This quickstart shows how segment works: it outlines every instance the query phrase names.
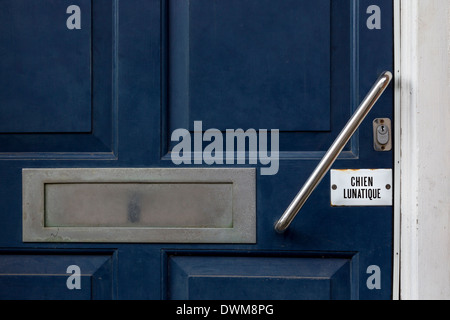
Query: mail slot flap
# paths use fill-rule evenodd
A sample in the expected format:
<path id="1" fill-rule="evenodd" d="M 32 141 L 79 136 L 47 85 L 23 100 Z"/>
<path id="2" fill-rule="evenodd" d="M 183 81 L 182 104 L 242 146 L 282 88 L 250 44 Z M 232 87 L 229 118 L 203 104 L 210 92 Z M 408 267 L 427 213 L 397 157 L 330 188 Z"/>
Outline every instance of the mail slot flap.
<path id="1" fill-rule="evenodd" d="M 175 169 L 171 168 L 159 169 L 113 169 L 23 169 L 23 240 L 27 242 L 115 242 L 134 243 L 138 242 L 177 243 L 254 243 L 256 239 L 256 180 L 255 169 Z"/>

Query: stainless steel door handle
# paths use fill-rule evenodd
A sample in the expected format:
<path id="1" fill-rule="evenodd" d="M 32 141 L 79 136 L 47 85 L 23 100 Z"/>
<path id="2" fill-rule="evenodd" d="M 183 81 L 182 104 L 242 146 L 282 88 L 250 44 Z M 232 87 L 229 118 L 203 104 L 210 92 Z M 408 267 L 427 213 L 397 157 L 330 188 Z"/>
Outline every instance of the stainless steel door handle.
<path id="1" fill-rule="evenodd" d="M 325 155 L 299 192 L 275 226 L 275 230 L 279 233 L 283 233 L 287 229 L 307 200 L 329 170 L 345 146 L 361 124 L 390 83 L 393 77 L 392 72 L 386 71 L 382 73 L 349 121 L 329 149 Z"/>

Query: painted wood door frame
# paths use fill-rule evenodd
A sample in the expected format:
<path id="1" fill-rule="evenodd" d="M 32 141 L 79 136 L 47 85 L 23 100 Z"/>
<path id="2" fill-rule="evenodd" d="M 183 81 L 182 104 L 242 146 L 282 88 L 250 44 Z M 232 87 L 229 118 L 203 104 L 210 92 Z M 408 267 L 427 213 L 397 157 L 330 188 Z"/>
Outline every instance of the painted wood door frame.
<path id="1" fill-rule="evenodd" d="M 450 0 L 394 0 L 395 12 L 395 60 L 396 90 L 395 113 L 396 121 L 395 178 L 396 186 L 395 191 L 394 276 L 393 299 L 450 299 L 450 239 L 449 228 L 450 216 L 449 185 L 450 167 L 447 162 L 450 157 L 450 78 Z"/>

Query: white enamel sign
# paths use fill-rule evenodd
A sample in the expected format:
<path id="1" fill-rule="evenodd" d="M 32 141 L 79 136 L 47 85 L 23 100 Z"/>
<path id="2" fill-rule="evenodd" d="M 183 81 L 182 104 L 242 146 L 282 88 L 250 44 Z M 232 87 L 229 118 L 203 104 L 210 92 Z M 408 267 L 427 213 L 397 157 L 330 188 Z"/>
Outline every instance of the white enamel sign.
<path id="1" fill-rule="evenodd" d="M 360 169 L 358 170 L 331 170 L 331 206 L 392 206 L 393 198 L 392 169 Z"/>

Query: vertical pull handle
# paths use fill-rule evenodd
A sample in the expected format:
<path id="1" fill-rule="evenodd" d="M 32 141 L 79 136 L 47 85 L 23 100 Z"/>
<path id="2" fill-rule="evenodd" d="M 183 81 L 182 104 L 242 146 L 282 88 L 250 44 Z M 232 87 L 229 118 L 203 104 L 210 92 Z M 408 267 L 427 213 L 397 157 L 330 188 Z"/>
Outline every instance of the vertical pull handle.
<path id="1" fill-rule="evenodd" d="M 330 169 L 341 152 L 350 139 L 359 127 L 368 114 L 390 83 L 393 77 L 391 72 L 385 71 L 380 76 L 349 121 L 338 136 L 323 158 L 285 212 L 276 224 L 275 229 L 278 233 L 282 233 L 287 229 L 307 200 L 326 174 Z"/>

